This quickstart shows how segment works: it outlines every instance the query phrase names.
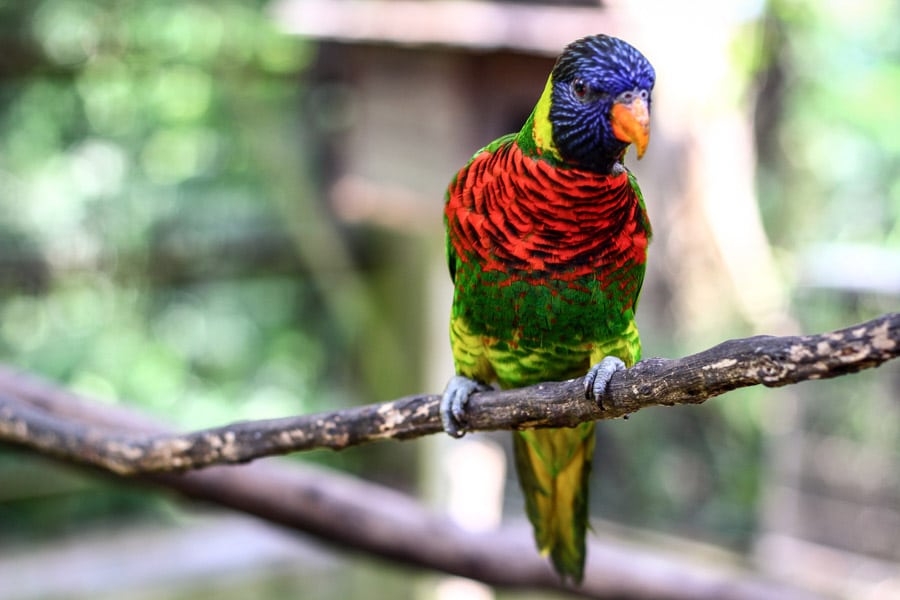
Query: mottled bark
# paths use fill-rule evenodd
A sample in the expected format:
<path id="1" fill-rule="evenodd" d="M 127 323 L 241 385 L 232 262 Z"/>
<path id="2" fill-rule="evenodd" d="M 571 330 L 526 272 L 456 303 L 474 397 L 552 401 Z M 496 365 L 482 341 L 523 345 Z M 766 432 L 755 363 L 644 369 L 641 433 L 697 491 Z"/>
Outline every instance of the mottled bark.
<path id="1" fill-rule="evenodd" d="M 760 384 L 772 387 L 809 380 L 834 377 L 876 366 L 900 355 L 900 313 L 892 313 L 856 326 L 819 335 L 779 337 L 761 336 L 727 341 L 705 351 L 679 359 L 649 358 L 613 376 L 607 394 L 598 402 L 585 397 L 582 378 L 512 390 L 474 393 L 468 405 L 466 428 L 471 431 L 570 426 L 584 421 L 617 418 L 650 406 L 699 403 L 737 388 Z M 242 463 L 262 457 L 318 448 L 340 449 L 380 439 L 407 439 L 440 432 L 439 395 L 416 395 L 388 402 L 330 412 L 271 420 L 244 422 L 183 434 L 160 432 L 152 434 L 114 431 L 49 411 L 41 403 L 23 402 L 23 398 L 38 396 L 19 375 L 0 372 L 0 439 L 75 462 L 86 463 L 123 475 L 195 469 L 218 464 Z"/>

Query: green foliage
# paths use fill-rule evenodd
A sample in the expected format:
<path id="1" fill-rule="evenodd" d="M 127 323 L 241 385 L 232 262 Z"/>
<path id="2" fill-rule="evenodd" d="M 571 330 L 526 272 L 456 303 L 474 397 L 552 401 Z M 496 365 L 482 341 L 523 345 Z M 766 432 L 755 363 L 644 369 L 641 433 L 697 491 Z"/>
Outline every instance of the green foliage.
<path id="1" fill-rule="evenodd" d="M 304 227 L 304 206 L 316 202 L 314 184 L 296 168 L 289 178 L 271 179 L 270 155 L 259 149 L 276 148 L 283 164 L 301 164 L 304 158 L 296 117 L 303 88 L 297 77 L 313 57 L 310 45 L 275 30 L 262 1 L 190 1 L 43 0 L 1 5 L 0 41 L 22 60 L 0 66 L 0 360 L 40 373 L 74 390 L 111 402 L 128 401 L 156 413 L 178 427 L 197 428 L 243 419 L 271 417 L 319 410 L 334 400 L 324 383 L 345 340 L 335 335 L 329 310 L 313 282 L 317 266 L 298 251 L 292 226 Z M 14 463 L 0 463 L 0 487 L 15 487 L 22 499 L 0 504 L 0 523 L 7 532 L 11 523 L 55 529 L 112 511 L 127 514 L 147 505 L 146 494 L 125 492 L 98 481 L 84 488 L 77 483 L 45 500 L 28 499 L 29 483 L 5 468 Z M 258 115 L 266 115 L 268 127 L 258 127 Z"/>
<path id="2" fill-rule="evenodd" d="M 294 255 L 282 215 L 252 147 L 259 141 L 237 121 L 244 102 L 253 101 L 258 111 L 289 112 L 300 88 L 287 76 L 300 70 L 310 57 L 308 47 L 275 31 L 257 2 L 133 2 L 46 0 L 16 15 L 23 28 L 17 43 L 38 49 L 26 75 L 4 82 L 0 144 L 0 178 L 2 182 L 0 240 L 21 250 L 17 260 L 40 264 L 47 274 L 25 295 L 15 280 L 4 285 L 2 343 L 5 359 L 109 400 L 124 398 L 165 411 L 166 415 L 192 427 L 228 419 L 308 410 L 301 398 L 314 397 L 324 366 L 320 347 L 302 316 L 319 310 L 304 278 L 291 276 L 305 268 Z"/>
<path id="3" fill-rule="evenodd" d="M 809 242 L 861 242 L 900 248 L 900 188 L 896 175 L 900 170 L 900 122 L 897 118 L 895 100 L 900 92 L 900 51 L 894 26 L 898 18 L 896 3 L 869 2 L 851 6 L 840 2 L 819 3 L 785 0 L 772 3 L 772 12 L 782 25 L 773 40 L 784 69 L 784 113 L 781 131 L 763 133 L 778 136 L 775 155 L 762 157 L 762 208 L 775 245 L 792 249 Z"/>

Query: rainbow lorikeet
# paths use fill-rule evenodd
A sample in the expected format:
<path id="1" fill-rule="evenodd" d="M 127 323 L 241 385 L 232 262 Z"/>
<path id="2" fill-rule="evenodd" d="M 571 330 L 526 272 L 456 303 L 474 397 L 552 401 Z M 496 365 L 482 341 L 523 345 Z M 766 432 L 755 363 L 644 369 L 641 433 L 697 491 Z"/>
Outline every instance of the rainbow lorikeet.
<path id="1" fill-rule="evenodd" d="M 640 159 L 649 139 L 650 94 L 655 82 L 654 68 L 637 49 L 617 38 L 597 34 L 572 42 L 558 58 L 536 107 L 519 132 L 501 137 L 476 153 L 451 182 L 446 196 L 445 215 L 449 269 L 455 286 L 450 333 L 456 372 L 444 393 L 440 410 L 445 431 L 459 438 L 465 431 L 465 403 L 472 393 L 496 381 L 503 389 L 586 375 L 586 395 L 600 400 L 613 373 L 640 360 L 640 343 L 634 315 L 643 280 L 650 227 L 642 196 L 633 175 L 621 164 L 628 145 L 634 144 Z M 514 432 L 515 463 L 539 550 L 548 555 L 559 574 L 580 583 L 584 570 L 588 482 L 594 445 L 594 422 L 571 428 L 526 430 Z"/>

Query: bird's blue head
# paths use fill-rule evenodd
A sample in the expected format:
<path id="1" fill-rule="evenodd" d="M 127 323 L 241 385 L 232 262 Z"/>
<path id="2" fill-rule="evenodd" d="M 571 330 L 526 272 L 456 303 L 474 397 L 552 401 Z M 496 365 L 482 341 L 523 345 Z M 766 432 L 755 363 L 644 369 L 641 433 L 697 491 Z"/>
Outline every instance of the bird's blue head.
<path id="1" fill-rule="evenodd" d="M 629 144 L 634 143 L 639 159 L 643 154 L 649 138 L 650 95 L 655 82 L 655 71 L 647 59 L 634 47 L 620 39 L 604 35 L 595 35 L 580 39 L 568 45 L 558 59 L 548 82 L 549 104 L 546 115 L 555 152 L 564 162 L 604 173 L 610 172 L 621 159 Z"/>

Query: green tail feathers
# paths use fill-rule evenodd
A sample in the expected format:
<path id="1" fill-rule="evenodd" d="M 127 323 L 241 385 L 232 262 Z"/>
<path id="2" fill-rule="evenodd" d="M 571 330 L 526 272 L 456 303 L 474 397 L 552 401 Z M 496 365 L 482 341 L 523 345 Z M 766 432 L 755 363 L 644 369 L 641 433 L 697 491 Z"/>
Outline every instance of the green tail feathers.
<path id="1" fill-rule="evenodd" d="M 585 535 L 588 523 L 588 489 L 595 438 L 593 421 L 571 428 L 528 430 L 514 433 L 514 451 L 519 480 L 525 497 L 526 511 L 534 528 L 536 542 L 542 554 L 549 554 L 556 570 L 564 577 L 569 577 L 576 583 L 582 582 L 585 560 Z"/>

